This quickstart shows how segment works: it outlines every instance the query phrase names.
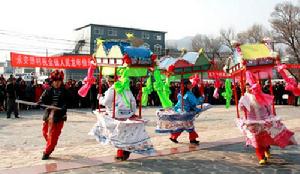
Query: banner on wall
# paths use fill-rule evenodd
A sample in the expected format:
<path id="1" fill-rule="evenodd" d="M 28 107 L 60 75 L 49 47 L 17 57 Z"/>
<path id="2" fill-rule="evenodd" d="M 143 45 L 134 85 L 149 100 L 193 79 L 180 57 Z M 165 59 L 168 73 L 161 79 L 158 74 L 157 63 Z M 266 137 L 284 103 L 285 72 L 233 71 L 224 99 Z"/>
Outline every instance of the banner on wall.
<path id="1" fill-rule="evenodd" d="M 39 67 L 43 68 L 62 69 L 88 69 L 88 68 L 90 64 L 91 56 L 89 55 L 70 55 L 58 56 L 44 57 L 40 56 L 28 55 L 11 52 L 11 66 L 14 67 Z"/>

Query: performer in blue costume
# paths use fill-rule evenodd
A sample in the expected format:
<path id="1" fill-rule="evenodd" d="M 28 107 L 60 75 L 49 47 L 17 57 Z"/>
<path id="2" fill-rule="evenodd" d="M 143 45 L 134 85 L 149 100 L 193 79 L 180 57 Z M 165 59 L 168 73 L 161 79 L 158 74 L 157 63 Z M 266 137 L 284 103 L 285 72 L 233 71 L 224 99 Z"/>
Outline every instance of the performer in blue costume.
<path id="1" fill-rule="evenodd" d="M 201 112 L 201 101 L 203 101 L 201 97 L 200 97 L 197 99 L 193 93 L 191 91 L 193 87 L 191 82 L 189 80 L 185 80 L 187 81 L 184 81 L 184 94 L 183 98 L 184 102 L 184 111 L 187 112 L 194 112 L 198 113 Z M 199 137 L 197 133 L 194 129 L 187 130 L 188 133 L 189 131 L 189 135 L 190 143 L 198 145 L 199 143 L 200 142 L 195 139 Z M 175 111 L 178 112 L 182 112 L 181 105 L 182 107 L 182 97 L 180 92 L 178 95 L 178 101 L 174 108 Z M 177 139 L 181 134 L 183 130 L 181 131 L 180 131 L 172 133 L 171 134 L 170 140 L 175 143 L 179 143 Z"/>
<path id="2" fill-rule="evenodd" d="M 202 111 L 201 109 L 202 108 L 198 106 L 201 105 L 203 101 L 203 99 L 202 97 L 196 98 L 192 91 L 192 84 L 189 80 L 185 80 L 187 81 L 184 81 L 184 86 L 185 84 L 184 91 L 184 98 L 183 96 L 184 102 L 184 111 L 188 112 L 193 111 L 197 112 L 198 113 Z M 178 98 L 178 102 L 177 103 L 174 107 L 174 110 L 177 112 L 181 112 L 182 98 L 181 93 L 179 93 L 177 97 Z"/>
<path id="3" fill-rule="evenodd" d="M 194 120 L 196 115 L 202 111 L 201 106 L 203 99 L 202 97 L 196 98 L 192 91 L 191 91 L 193 87 L 191 82 L 189 80 L 185 80 L 184 83 L 184 91 L 183 102 L 184 106 L 182 112 L 182 98 L 181 94 L 178 94 L 178 101 L 177 103 L 172 110 L 160 110 L 157 112 L 158 120 L 158 124 L 156 130 L 156 132 L 161 133 L 171 133 L 171 135 L 170 140 L 175 143 L 179 143 L 178 142 L 177 138 L 180 136 L 183 131 L 185 131 L 189 132 L 189 135 L 190 143 L 198 145 L 200 141 L 196 140 L 199 137 L 194 128 Z"/>

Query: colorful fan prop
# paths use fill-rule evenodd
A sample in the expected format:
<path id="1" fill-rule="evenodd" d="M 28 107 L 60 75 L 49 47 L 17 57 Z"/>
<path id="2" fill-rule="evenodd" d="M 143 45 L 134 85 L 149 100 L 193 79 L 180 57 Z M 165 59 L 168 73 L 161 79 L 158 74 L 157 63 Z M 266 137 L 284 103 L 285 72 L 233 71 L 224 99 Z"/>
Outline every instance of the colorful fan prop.
<path id="1" fill-rule="evenodd" d="M 152 90 L 153 91 L 152 83 L 152 79 L 150 75 L 150 78 L 149 76 L 146 82 L 146 86 L 142 88 L 142 106 L 147 106 L 148 100 L 148 95 L 151 94 Z"/>
<path id="2" fill-rule="evenodd" d="M 115 81 L 114 87 L 117 93 L 121 95 L 122 97 L 122 99 L 125 103 L 127 107 L 130 107 L 130 104 L 124 92 L 126 90 L 130 90 L 130 82 L 128 74 L 129 69 L 128 67 L 124 69 L 121 69 L 119 70 L 121 75 L 120 79 L 116 82 Z"/>
<path id="3" fill-rule="evenodd" d="M 226 79 L 225 84 L 225 92 L 224 92 L 221 94 L 224 98 L 226 101 L 226 106 L 224 106 L 228 109 L 230 106 L 230 104 L 232 96 L 231 80 L 230 79 Z"/>
<path id="4" fill-rule="evenodd" d="M 155 82 L 153 83 L 153 87 L 154 89 L 157 93 L 162 104 L 163 108 L 168 108 L 172 107 L 172 103 L 167 92 L 165 92 L 167 87 L 165 86 L 166 84 L 162 81 L 161 76 L 161 75 L 160 71 L 156 69 L 154 72 L 154 76 Z"/>
<path id="5" fill-rule="evenodd" d="M 87 78 L 86 76 L 84 80 L 85 84 L 78 90 L 78 94 L 82 97 L 85 97 L 87 94 L 89 90 L 92 85 L 96 80 L 94 76 L 93 75 L 94 71 L 96 67 L 96 64 L 94 60 L 92 60 L 89 68 L 88 69 Z"/>

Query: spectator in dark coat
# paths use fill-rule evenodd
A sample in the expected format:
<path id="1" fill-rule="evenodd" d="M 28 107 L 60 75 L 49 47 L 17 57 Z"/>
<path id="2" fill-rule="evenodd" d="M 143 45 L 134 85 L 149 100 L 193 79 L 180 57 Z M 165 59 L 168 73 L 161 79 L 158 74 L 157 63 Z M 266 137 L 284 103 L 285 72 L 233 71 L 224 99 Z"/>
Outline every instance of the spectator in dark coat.
<path id="1" fill-rule="evenodd" d="M 4 111 L 4 101 L 6 97 L 6 90 L 5 87 L 6 89 L 4 82 L 4 80 L 0 79 L 0 111 Z"/>
<path id="2" fill-rule="evenodd" d="M 18 108 L 16 103 L 15 101 L 17 98 L 17 90 L 16 79 L 14 78 L 11 79 L 10 78 L 6 87 L 7 97 L 7 118 L 10 118 L 11 116 L 12 111 L 14 112 L 15 118 L 19 118 Z"/>

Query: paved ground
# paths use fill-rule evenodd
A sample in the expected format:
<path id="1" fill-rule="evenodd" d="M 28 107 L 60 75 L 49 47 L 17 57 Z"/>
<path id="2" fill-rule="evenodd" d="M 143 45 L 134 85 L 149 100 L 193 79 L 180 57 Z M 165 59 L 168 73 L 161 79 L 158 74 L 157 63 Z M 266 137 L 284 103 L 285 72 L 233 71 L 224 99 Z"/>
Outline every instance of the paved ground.
<path id="1" fill-rule="evenodd" d="M 142 159 L 134 160 L 127 162 L 108 164 L 71 170 L 66 171 L 56 172 L 58 174 L 71 174 L 75 173 L 79 174 L 100 173 L 172 173 L 176 174 L 189 173 L 282 173 L 286 174 L 293 173 L 300 173 L 300 150 L 299 146 L 290 147 L 284 150 L 276 148 L 272 150 L 272 158 L 267 166 L 259 166 L 253 150 L 252 148 L 243 147 L 243 143 L 238 143 L 233 145 L 228 145 L 201 150 L 187 153 L 171 155 L 160 157 L 151 157 Z"/>
<path id="2" fill-rule="evenodd" d="M 150 157 L 144 158 L 122 163 L 103 164 L 103 161 L 99 163 L 96 162 L 92 165 L 104 164 L 103 165 L 73 170 L 71 164 L 68 171 L 58 171 L 58 173 L 96 173 L 101 171 L 105 173 L 130 173 L 135 172 L 148 173 L 165 173 L 176 172 L 181 173 L 201 171 L 211 172 L 230 171 L 244 171 L 265 172 L 274 173 L 274 169 L 279 173 L 283 170 L 296 171 L 300 172 L 299 165 L 299 146 L 291 147 L 286 150 L 282 151 L 275 149 L 274 159 L 271 160 L 271 165 L 267 167 L 258 167 L 257 161 L 251 148 L 244 148 L 243 144 L 237 143 L 231 145 L 219 146 L 214 142 L 219 142 L 236 138 L 241 136 L 241 134 L 234 124 L 235 115 L 235 107 L 231 107 L 228 111 L 222 106 L 218 106 L 201 114 L 196 123 L 196 129 L 200 135 L 200 141 L 203 143 L 212 143 L 211 148 L 201 149 L 198 151 L 181 154 L 176 154 L 176 148 L 187 147 L 188 135 L 184 133 L 178 140 L 182 143 L 176 144 L 171 143 L 168 139 L 168 135 L 154 133 L 155 123 L 155 108 L 149 108 L 143 109 L 143 116 L 150 120 L 147 130 L 151 137 L 156 150 L 173 149 L 174 155 Z M 0 173 L 7 173 L 7 171 L 17 171 L 18 168 L 34 166 L 54 167 L 54 170 L 46 170 L 55 172 L 55 165 L 63 162 L 99 159 L 103 157 L 112 157 L 115 153 L 115 149 L 108 146 L 103 146 L 97 143 L 93 138 L 86 135 L 97 119 L 90 113 L 81 112 L 83 113 L 68 112 L 69 117 L 68 121 L 65 125 L 56 150 L 54 151 L 52 160 L 46 161 L 40 160 L 43 149 L 45 143 L 41 133 L 41 127 L 42 123 L 41 119 L 42 111 L 21 112 L 22 119 L 6 119 L 5 114 L 0 112 Z M 282 118 L 287 127 L 291 129 L 297 129 L 298 142 L 300 142 L 299 136 L 300 132 L 300 107 L 286 106 L 277 106 L 277 112 Z"/>

